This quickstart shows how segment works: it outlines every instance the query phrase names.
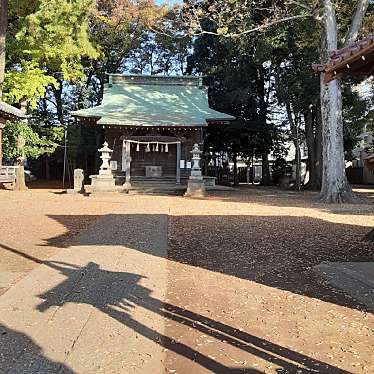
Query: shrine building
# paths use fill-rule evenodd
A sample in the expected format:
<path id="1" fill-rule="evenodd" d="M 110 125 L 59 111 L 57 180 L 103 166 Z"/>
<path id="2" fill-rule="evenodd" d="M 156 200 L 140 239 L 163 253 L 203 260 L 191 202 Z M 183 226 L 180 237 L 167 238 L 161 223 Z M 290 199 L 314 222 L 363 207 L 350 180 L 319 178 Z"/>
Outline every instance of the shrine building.
<path id="1" fill-rule="evenodd" d="M 95 107 L 71 112 L 79 124 L 96 127 L 104 132 L 103 138 L 113 151 L 110 166 L 118 184 L 129 184 L 133 181 L 169 181 L 176 184 L 185 183 L 191 172 L 191 151 L 195 142 L 202 147 L 208 126 L 220 126 L 226 124 L 235 119 L 230 115 L 213 110 L 209 107 L 207 87 L 203 86 L 201 77 L 185 76 L 181 77 L 128 75 L 109 74 L 109 82 L 105 85 L 102 103 Z"/>

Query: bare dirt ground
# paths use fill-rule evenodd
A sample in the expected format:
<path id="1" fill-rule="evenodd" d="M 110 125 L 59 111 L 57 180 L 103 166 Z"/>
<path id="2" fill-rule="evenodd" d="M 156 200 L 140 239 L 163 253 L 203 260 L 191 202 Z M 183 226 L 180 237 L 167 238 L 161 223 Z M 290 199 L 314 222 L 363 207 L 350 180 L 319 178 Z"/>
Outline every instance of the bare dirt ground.
<path id="1" fill-rule="evenodd" d="M 121 204 L 126 204 L 129 214 L 158 214 L 167 211 L 169 215 L 168 285 L 162 311 L 165 318 L 167 341 L 162 342 L 167 352 L 166 371 L 173 373 L 295 373 L 299 372 L 342 373 L 374 373 L 374 315 L 353 299 L 323 282 L 314 273 L 311 267 L 323 261 L 373 261 L 374 245 L 360 240 L 374 225 L 374 190 L 360 189 L 360 193 L 368 200 L 365 205 L 328 206 L 316 203 L 316 194 L 308 192 L 281 192 L 271 188 L 244 188 L 237 191 L 216 193 L 203 200 L 195 200 L 178 197 L 109 195 L 92 197 L 61 195 L 58 190 L 37 189 L 19 193 L 0 190 L 0 272 L 17 273 L 13 283 L 59 249 L 67 245 L 70 239 L 93 223 L 100 216 L 111 213 Z"/>

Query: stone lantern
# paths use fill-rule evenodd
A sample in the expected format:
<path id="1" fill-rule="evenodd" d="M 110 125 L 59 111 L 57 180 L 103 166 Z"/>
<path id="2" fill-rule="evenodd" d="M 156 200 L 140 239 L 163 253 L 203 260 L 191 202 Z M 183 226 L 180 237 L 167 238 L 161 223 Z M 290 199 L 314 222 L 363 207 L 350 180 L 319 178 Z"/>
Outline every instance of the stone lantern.
<path id="1" fill-rule="evenodd" d="M 113 151 L 108 147 L 108 143 L 105 142 L 102 148 L 97 151 L 101 153 L 102 166 L 101 164 L 99 171 L 99 175 L 90 176 L 92 183 L 91 182 L 92 188 L 92 193 L 101 192 L 115 192 L 115 180 L 112 173 L 109 162 Z"/>
<path id="2" fill-rule="evenodd" d="M 193 165 L 192 166 L 191 174 L 188 180 L 188 185 L 187 190 L 185 196 L 196 197 L 201 197 L 205 195 L 205 187 L 200 165 L 202 151 L 199 148 L 199 144 L 194 144 L 193 148 L 191 152 Z"/>
<path id="3" fill-rule="evenodd" d="M 102 164 L 99 171 L 99 175 L 112 175 L 111 169 L 110 168 L 109 161 L 113 152 L 108 146 L 108 142 L 104 142 L 103 147 L 97 151 L 101 153 L 100 159 L 102 160 Z"/>

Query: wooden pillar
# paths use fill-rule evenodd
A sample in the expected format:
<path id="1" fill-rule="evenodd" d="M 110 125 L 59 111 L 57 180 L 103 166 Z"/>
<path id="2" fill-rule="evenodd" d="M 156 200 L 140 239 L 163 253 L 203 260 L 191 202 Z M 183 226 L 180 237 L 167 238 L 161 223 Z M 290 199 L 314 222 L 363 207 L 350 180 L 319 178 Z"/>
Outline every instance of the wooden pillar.
<path id="1" fill-rule="evenodd" d="M 181 155 L 181 143 L 180 141 L 176 143 L 177 153 L 177 158 L 176 163 L 177 161 L 176 168 L 176 184 L 180 184 L 181 180 L 181 171 L 180 167 Z"/>
<path id="2" fill-rule="evenodd" d="M 125 185 L 127 186 L 131 186 L 131 143 L 125 140 L 124 139 L 123 158 L 123 162 L 122 160 L 123 165 L 123 169 L 125 172 Z"/>

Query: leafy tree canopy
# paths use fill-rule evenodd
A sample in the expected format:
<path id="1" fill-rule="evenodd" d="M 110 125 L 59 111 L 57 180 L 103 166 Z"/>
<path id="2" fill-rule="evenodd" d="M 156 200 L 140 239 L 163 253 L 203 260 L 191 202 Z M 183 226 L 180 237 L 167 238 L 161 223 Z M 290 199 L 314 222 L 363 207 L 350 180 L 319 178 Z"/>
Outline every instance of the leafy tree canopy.
<path id="1" fill-rule="evenodd" d="M 6 76 L 5 92 L 7 101 L 14 102 L 25 99 L 35 106 L 37 99 L 43 96 L 48 85 L 56 85 L 56 76 L 73 82 L 84 78 L 82 58 L 95 58 L 99 55 L 89 40 L 88 20 L 89 12 L 93 5 L 93 0 L 40 0 L 32 2 L 26 7 L 31 13 L 25 13 L 24 2 L 20 1 L 11 2 L 11 14 L 15 19 L 14 24 L 10 26 L 10 41 L 7 45 L 8 63 L 8 72 Z"/>
<path id="2" fill-rule="evenodd" d="M 13 122 L 8 121 L 3 130 L 3 150 L 4 158 L 10 160 L 15 161 L 18 157 L 23 156 L 27 158 L 34 159 L 44 154 L 52 154 L 58 146 L 58 142 L 63 138 L 63 129 L 60 127 L 56 127 L 48 130 L 53 134 L 45 134 L 44 136 L 40 136 L 31 125 L 21 121 Z M 24 146 L 20 148 L 19 141 L 21 137 L 24 142 Z"/>

